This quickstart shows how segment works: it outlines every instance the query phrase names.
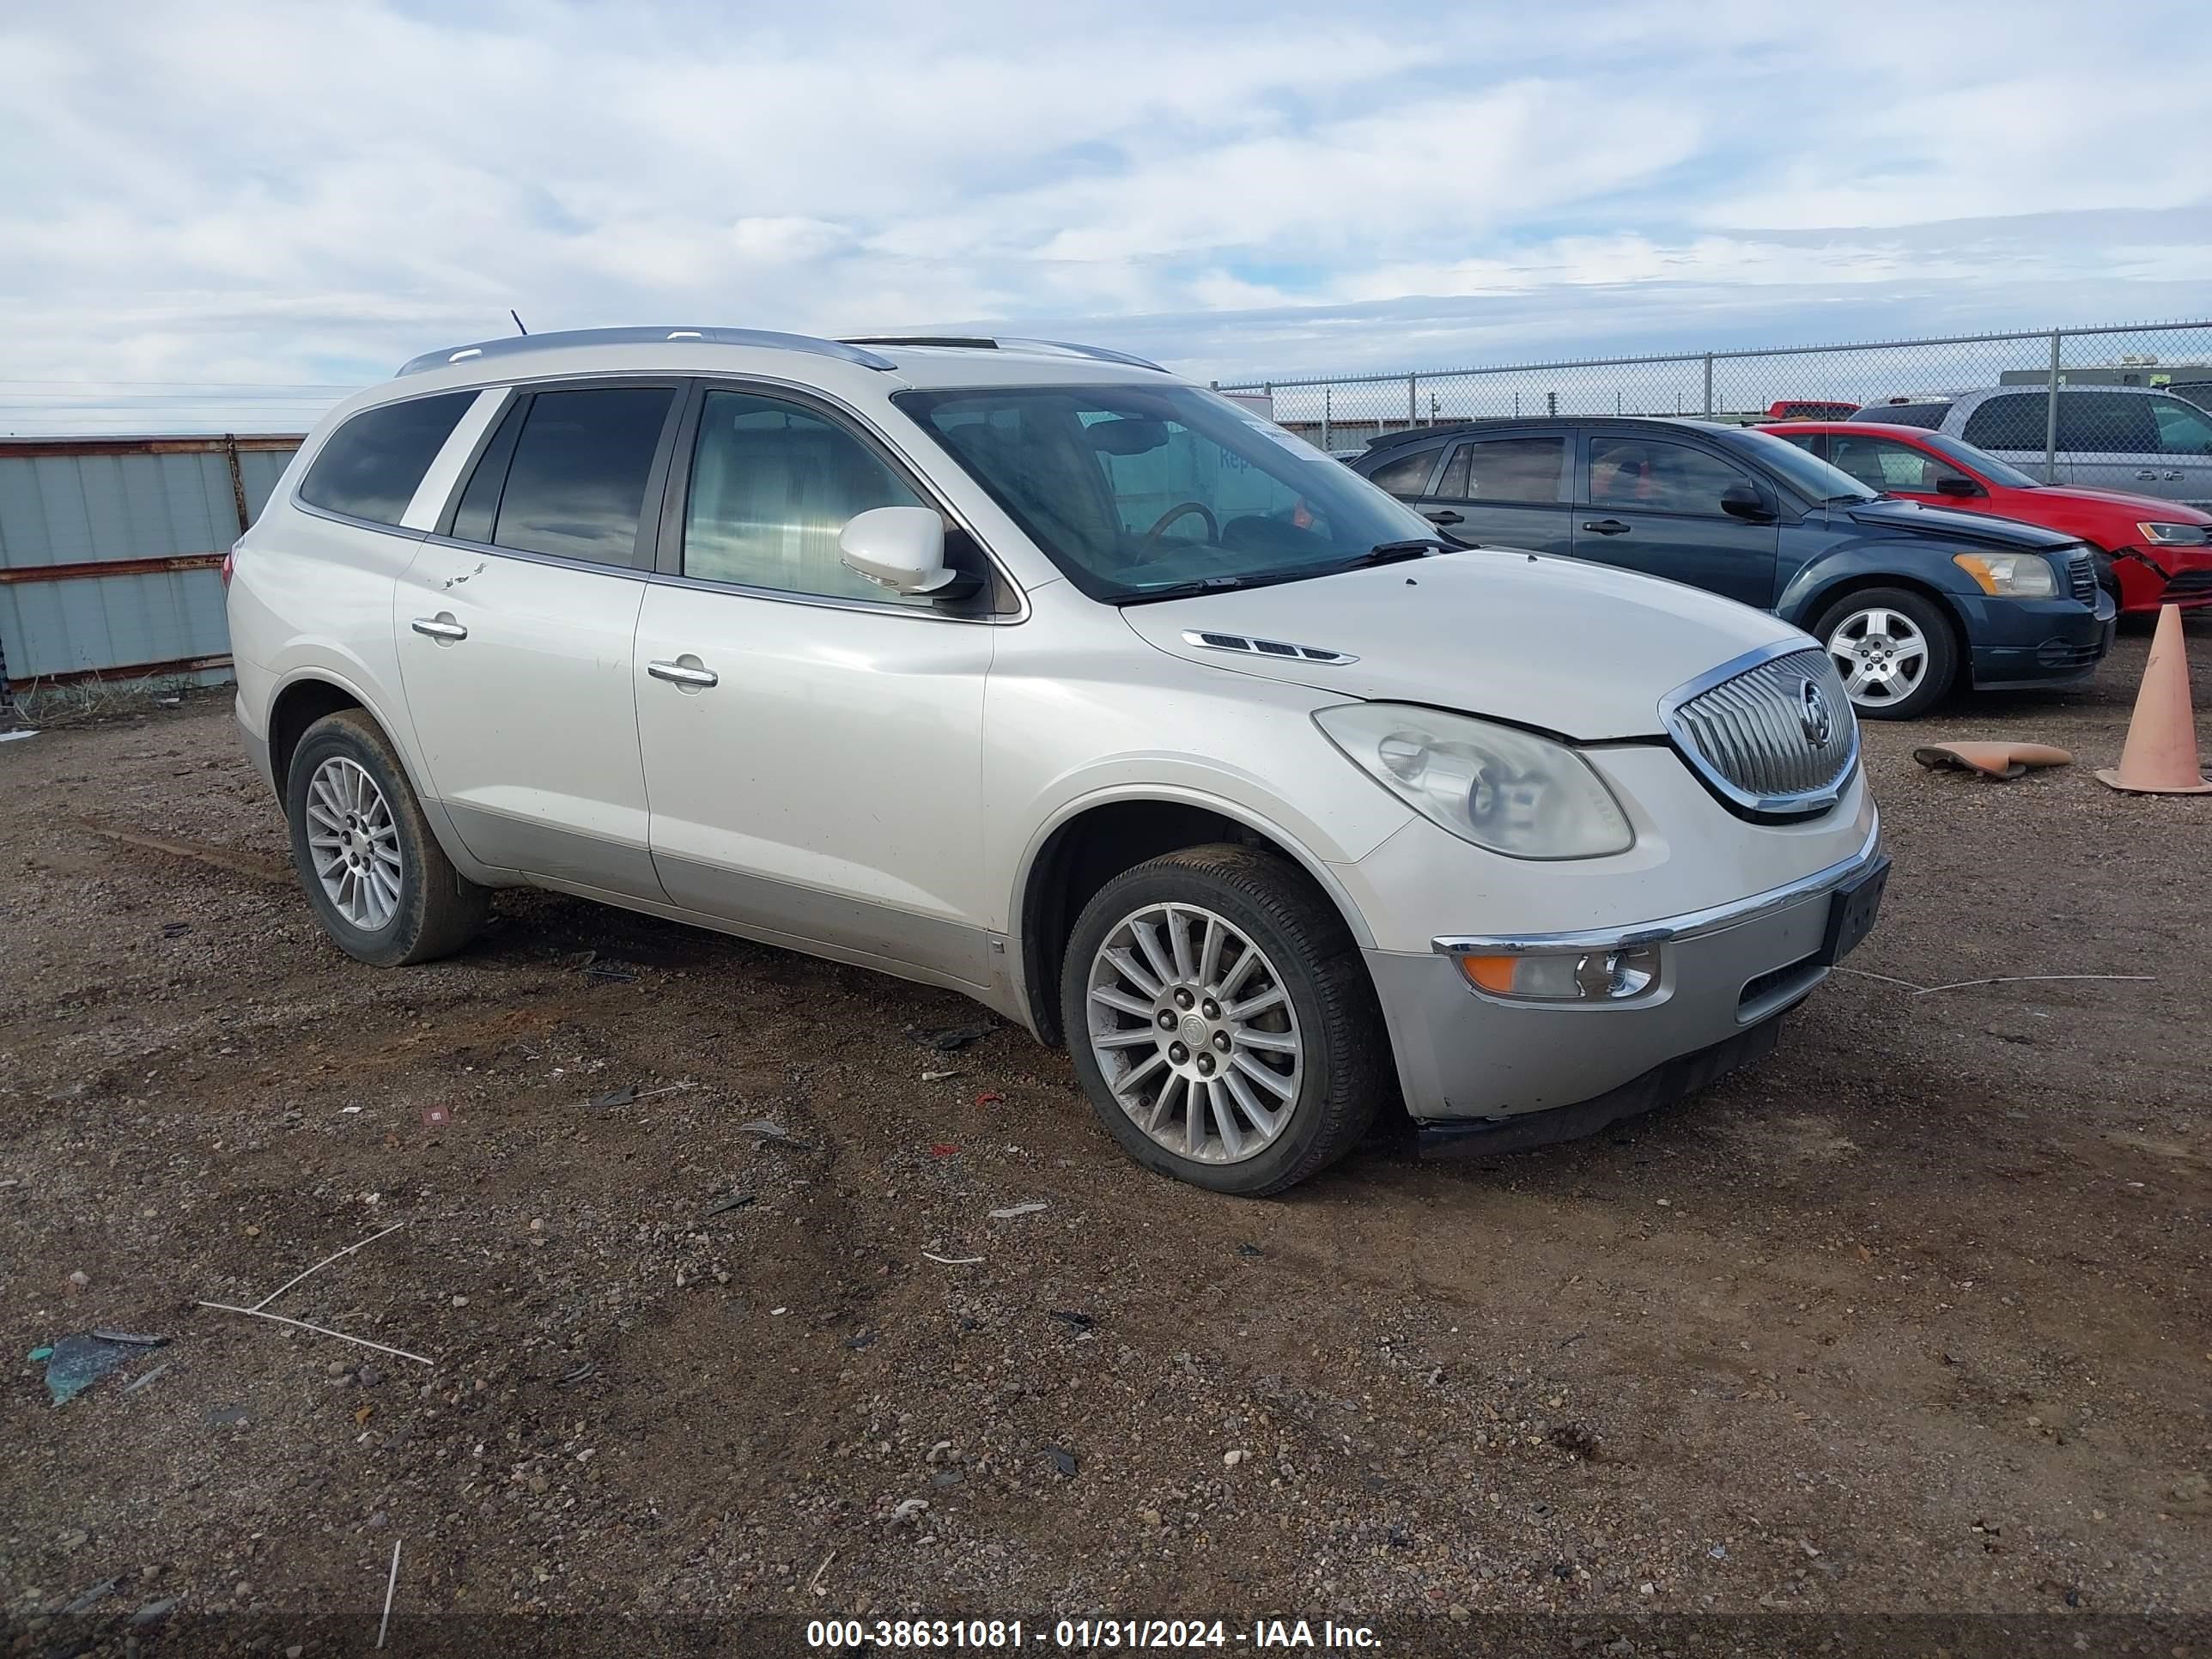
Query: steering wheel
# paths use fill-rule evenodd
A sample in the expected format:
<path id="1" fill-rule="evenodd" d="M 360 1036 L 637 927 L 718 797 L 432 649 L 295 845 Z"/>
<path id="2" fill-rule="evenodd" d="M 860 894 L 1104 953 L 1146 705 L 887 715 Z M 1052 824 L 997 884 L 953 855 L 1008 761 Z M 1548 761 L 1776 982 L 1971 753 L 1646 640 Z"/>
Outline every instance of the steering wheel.
<path id="1" fill-rule="evenodd" d="M 1201 502 L 1186 501 L 1173 507 L 1159 518 L 1143 538 L 1144 545 L 1148 548 L 1158 544 L 1165 529 L 1182 517 L 1194 514 L 1203 517 L 1206 524 L 1209 540 L 1218 543 L 1220 535 L 1219 525 L 1213 513 Z"/>

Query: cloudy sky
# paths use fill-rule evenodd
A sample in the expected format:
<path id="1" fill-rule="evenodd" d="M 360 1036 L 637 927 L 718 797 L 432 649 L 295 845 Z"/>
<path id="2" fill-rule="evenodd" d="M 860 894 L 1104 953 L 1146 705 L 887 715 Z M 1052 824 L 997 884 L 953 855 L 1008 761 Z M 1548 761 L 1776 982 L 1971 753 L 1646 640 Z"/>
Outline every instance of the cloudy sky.
<path id="1" fill-rule="evenodd" d="M 423 349 L 506 332 L 510 306 L 535 330 L 626 322 L 717 322 L 840 333 L 959 325 L 1096 340 L 1218 379 L 2212 314 L 2212 38 L 2202 0 L 1800 4 L 1786 0 L 1565 0 L 1516 4 L 1061 3 L 707 4 L 102 3 L 0 8 L 0 430 L 304 426 L 319 403 Z"/>

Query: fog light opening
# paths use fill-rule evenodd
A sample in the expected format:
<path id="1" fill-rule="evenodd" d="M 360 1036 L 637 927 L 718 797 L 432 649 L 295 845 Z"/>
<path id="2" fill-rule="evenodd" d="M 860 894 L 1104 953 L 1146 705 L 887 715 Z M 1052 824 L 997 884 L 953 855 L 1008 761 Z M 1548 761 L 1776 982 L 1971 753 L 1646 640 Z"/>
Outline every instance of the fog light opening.
<path id="1" fill-rule="evenodd" d="M 1661 963 L 1660 946 L 1646 945 L 1613 951 L 1582 952 L 1554 951 L 1462 955 L 1456 958 L 1464 976 L 1477 988 L 1491 995 L 1521 1000 L 1568 1002 L 1622 1001 L 1641 996 L 1657 981 Z"/>

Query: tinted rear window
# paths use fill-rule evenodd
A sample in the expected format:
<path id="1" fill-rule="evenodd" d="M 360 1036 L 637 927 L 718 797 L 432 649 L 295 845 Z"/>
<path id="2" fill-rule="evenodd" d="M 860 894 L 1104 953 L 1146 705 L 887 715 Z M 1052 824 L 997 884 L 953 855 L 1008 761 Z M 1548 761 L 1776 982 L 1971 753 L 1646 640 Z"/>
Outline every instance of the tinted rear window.
<path id="1" fill-rule="evenodd" d="M 416 398 L 368 410 L 345 422 L 324 445 L 299 487 L 300 499 L 313 506 L 383 524 L 398 525 L 428 467 L 477 393 L 472 391 Z"/>
<path id="2" fill-rule="evenodd" d="M 2061 389 L 2058 408 L 2057 447 L 2063 451 L 2156 453 L 2162 448 L 2154 411 L 2159 398 L 2138 394 Z M 2039 415 L 2044 399 L 2038 398 Z"/>
<path id="3" fill-rule="evenodd" d="M 631 563 L 647 485 L 673 394 L 672 388 L 626 386 L 543 392 L 532 398 L 523 420 L 498 506 L 492 544 L 520 550 L 606 563 Z"/>
<path id="4" fill-rule="evenodd" d="M 1881 404 L 1862 409 L 1847 418 L 1858 422 L 1872 422 L 1932 429 L 1940 426 L 1952 406 L 1949 402 L 1923 402 L 1901 404 Z"/>
<path id="5" fill-rule="evenodd" d="M 1483 501 L 1551 503 L 1568 499 L 1562 484 L 1567 475 L 1568 439 L 1565 435 L 1475 441 L 1462 446 L 1452 462 L 1453 476 L 1443 493 L 1459 498 Z"/>
<path id="6" fill-rule="evenodd" d="M 1388 492 L 1401 498 L 1419 497 L 1425 490 L 1439 453 L 1435 447 L 1423 447 L 1408 454 L 1381 465 L 1367 474 L 1371 481 Z"/>
<path id="7" fill-rule="evenodd" d="M 2009 394 L 1990 398 L 1976 408 L 1967 419 L 1961 436 L 1966 443 L 1984 449 L 2042 452 L 2046 442 L 2047 398 L 2046 392 Z"/>

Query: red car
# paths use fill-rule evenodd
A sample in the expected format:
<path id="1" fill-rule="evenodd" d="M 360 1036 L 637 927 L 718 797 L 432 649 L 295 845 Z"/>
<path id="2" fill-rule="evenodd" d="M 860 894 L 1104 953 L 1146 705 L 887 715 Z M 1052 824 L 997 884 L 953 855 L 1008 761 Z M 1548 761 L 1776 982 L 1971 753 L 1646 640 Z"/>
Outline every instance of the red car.
<path id="1" fill-rule="evenodd" d="M 1948 507 L 1986 513 L 2076 536 L 2098 553 L 2100 581 L 2114 596 L 2121 615 L 2151 613 L 2166 602 L 2186 607 L 2212 606 L 2212 514 L 2167 499 L 2093 489 L 2047 485 L 1983 450 L 1935 431 L 1879 422 L 1792 421 L 1759 428 L 1807 450 L 1878 491 Z"/>
<path id="2" fill-rule="evenodd" d="M 1770 405 L 1766 415 L 1773 422 L 1843 421 L 1858 410 L 1861 404 L 1842 401 L 1799 398 L 1778 400 Z"/>

